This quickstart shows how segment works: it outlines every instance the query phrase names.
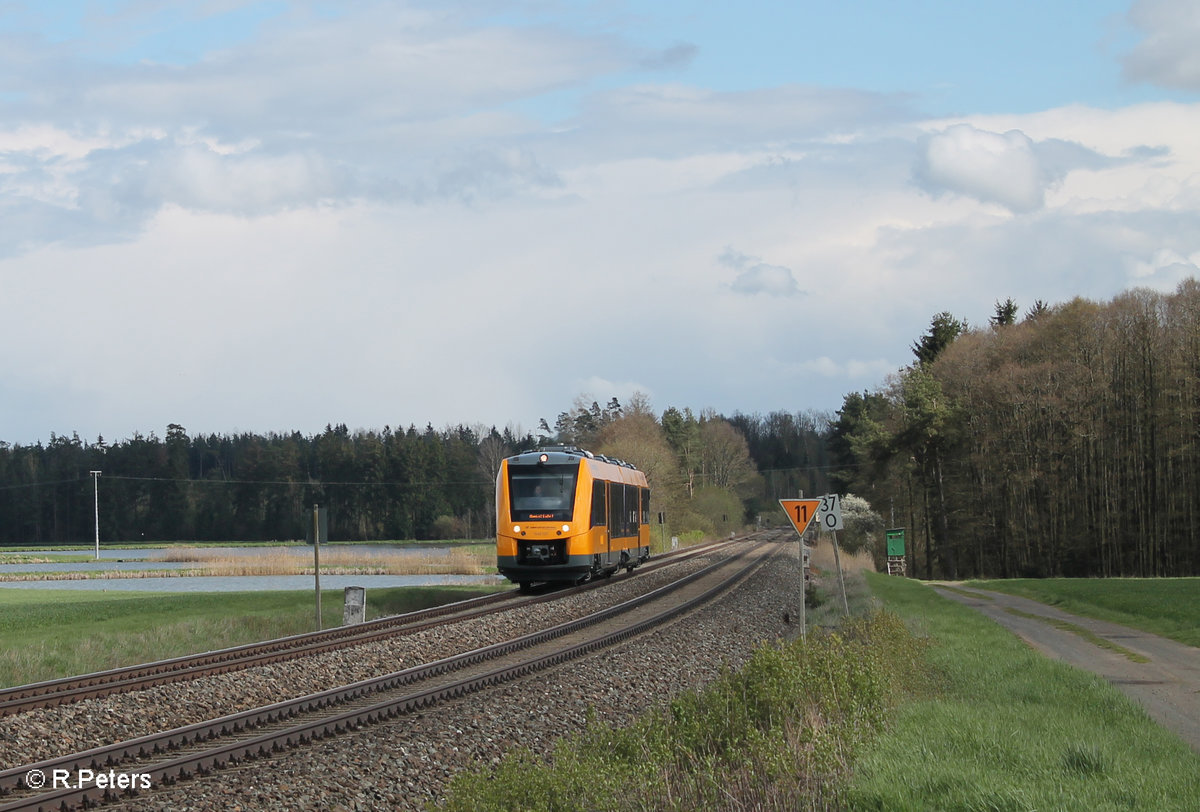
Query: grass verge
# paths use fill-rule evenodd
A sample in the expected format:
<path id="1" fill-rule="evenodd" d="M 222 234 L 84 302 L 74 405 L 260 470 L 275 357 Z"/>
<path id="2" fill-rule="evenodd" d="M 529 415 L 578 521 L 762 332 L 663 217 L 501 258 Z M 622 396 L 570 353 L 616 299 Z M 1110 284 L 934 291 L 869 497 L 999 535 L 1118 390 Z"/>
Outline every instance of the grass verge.
<path id="1" fill-rule="evenodd" d="M 0 686 L 11 686 L 227 647 L 314 630 L 315 603 L 312 591 L 282 591 L 215 593 L 103 593 L 66 590 L 32 590 L 0 589 Z M 368 617 L 396 614 L 465 599 L 494 589 L 467 587 L 436 586 L 368 590 Z M 322 626 L 327 629 L 342 623 L 343 599 L 341 590 L 322 592 Z"/>
<path id="2" fill-rule="evenodd" d="M 937 675 L 935 694 L 903 705 L 893 716 L 888 731 L 863 752 L 847 795 L 848 807 L 863 810 L 915 810 L 938 809 L 983 810 L 1195 810 L 1200 802 L 1200 758 L 1179 739 L 1151 721 L 1143 711 L 1100 678 L 1035 654 L 1015 637 L 975 611 L 940 597 L 931 589 L 911 580 L 872 574 L 869 584 L 884 604 L 935 640 L 927 659 Z"/>
<path id="3" fill-rule="evenodd" d="M 1200 578 L 1164 578 L 1158 579 L 1114 578 L 1110 579 L 1024 579 L 973 581 L 968 585 L 1025 597 L 1077 614 L 1129 626 L 1170 638 L 1191 646 L 1200 646 Z"/>
<path id="4" fill-rule="evenodd" d="M 664 710 L 650 712 L 629 728 L 615 729 L 594 721 L 586 732 L 562 739 L 548 755 L 517 749 L 492 770 L 456 777 L 441 808 L 449 810 L 760 810 L 789 809 L 912 810 L 1196 810 L 1200 799 L 1200 757 L 1100 678 L 1040 656 L 993 622 L 912 580 L 870 574 L 867 583 L 884 605 L 839 626 L 811 631 L 807 641 L 761 647 L 743 670 L 726 674 L 707 690 L 681 695 Z M 841 603 L 826 591 L 809 620 L 828 625 L 837 613 L 820 613 Z M 852 606 L 868 602 L 852 595 Z"/>
<path id="5" fill-rule="evenodd" d="M 838 630 L 812 631 L 806 640 L 758 648 L 743 670 L 727 673 L 705 690 L 681 694 L 664 710 L 652 710 L 631 727 L 615 729 L 592 718 L 586 732 L 560 740 L 548 758 L 523 749 L 510 753 L 494 771 L 455 777 L 442 808 L 449 810 L 615 810 L 638 809 L 694 810 L 825 809 L 837 806 L 847 771 L 858 750 L 879 728 L 906 685 L 920 683 L 921 646 L 895 615 L 877 611 L 845 622 Z"/>

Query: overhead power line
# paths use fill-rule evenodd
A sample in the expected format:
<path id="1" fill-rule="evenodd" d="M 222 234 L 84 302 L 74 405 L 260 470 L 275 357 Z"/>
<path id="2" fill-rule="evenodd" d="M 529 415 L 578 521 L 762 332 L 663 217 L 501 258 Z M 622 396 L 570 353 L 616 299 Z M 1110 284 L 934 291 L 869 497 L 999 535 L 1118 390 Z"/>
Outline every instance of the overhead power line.
<path id="1" fill-rule="evenodd" d="M 183 484 L 271 485 L 280 485 L 298 487 L 324 487 L 328 486 L 351 487 L 416 487 L 453 485 L 460 486 L 473 485 L 490 487 L 495 484 L 491 481 L 480 480 L 464 481 L 379 481 L 267 480 L 205 479 L 154 477 L 141 477 L 117 475 L 106 476 L 107 479 L 114 480 L 160 482 Z"/>

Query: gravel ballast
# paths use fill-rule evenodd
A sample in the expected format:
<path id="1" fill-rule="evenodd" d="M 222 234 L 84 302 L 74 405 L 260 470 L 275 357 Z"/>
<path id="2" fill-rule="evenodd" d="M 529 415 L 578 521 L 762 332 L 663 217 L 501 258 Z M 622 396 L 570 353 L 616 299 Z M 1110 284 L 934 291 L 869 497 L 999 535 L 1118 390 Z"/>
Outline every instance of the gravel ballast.
<path id="1" fill-rule="evenodd" d="M 799 599 L 796 561 L 777 554 L 760 570 L 714 604 L 667 627 L 583 659 L 435 709 L 214 774 L 122 802 L 120 808 L 145 810 L 310 809 L 332 810 L 421 809 L 440 796 L 453 773 L 492 765 L 514 745 L 547 751 L 559 737 L 582 728 L 593 708 L 598 719 L 624 725 L 649 707 L 665 704 L 674 694 L 712 682 L 723 666 L 739 667 L 759 643 L 796 632 L 783 618 Z M 384 642 L 58 708 L 35 711 L 0 721 L 0 766 L 12 766 L 199 721 L 409 667 L 576 618 L 643 593 L 712 562 L 700 560 L 616 580 L 605 588 Z"/>

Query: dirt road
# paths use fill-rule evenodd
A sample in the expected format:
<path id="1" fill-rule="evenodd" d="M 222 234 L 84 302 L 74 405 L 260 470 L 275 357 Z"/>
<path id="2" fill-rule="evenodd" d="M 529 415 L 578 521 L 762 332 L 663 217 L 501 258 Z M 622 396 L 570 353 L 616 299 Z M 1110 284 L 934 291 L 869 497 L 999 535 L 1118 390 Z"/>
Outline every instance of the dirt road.
<path id="1" fill-rule="evenodd" d="M 1012 631 L 1033 647 L 1048 656 L 1102 676 L 1140 704 L 1154 720 L 1176 733 L 1200 753 L 1200 649 L 1127 627 L 1070 614 L 1046 605 L 1001 593 L 933 583 L 939 594 L 976 609 Z M 1105 649 L 1075 632 L 1054 627 L 1044 620 L 1024 616 L 1015 612 L 1071 623 L 1150 661 L 1138 663 L 1122 653 Z"/>

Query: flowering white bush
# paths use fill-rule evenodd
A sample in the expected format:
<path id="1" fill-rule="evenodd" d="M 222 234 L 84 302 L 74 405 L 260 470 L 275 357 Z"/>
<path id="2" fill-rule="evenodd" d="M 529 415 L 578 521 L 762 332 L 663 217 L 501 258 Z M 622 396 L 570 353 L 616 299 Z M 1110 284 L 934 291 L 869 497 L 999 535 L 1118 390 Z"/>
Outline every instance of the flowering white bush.
<path id="1" fill-rule="evenodd" d="M 841 507 L 844 529 L 838 536 L 839 545 L 848 552 L 854 553 L 865 549 L 870 551 L 876 542 L 882 539 L 885 527 L 883 517 L 874 511 L 866 499 L 852 494 L 847 494 L 841 498 Z"/>

